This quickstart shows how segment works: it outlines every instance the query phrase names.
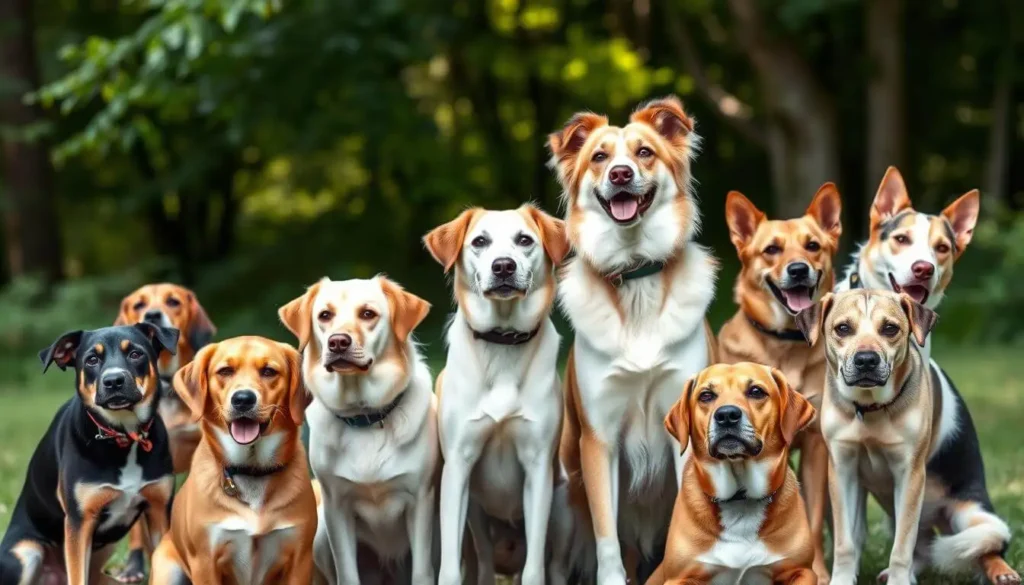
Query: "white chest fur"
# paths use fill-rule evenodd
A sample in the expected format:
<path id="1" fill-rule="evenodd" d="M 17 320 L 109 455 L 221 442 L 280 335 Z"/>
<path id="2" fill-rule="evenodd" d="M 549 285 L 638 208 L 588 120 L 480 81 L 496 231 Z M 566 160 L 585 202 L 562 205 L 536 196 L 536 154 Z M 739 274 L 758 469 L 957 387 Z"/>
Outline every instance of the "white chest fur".
<path id="1" fill-rule="evenodd" d="M 208 530 L 211 546 L 215 549 L 226 545 L 233 553 L 231 566 L 234 573 L 234 580 L 240 585 L 262 585 L 271 569 L 279 560 L 283 546 L 296 535 L 295 525 L 281 524 L 265 529 L 260 529 L 255 518 L 248 518 L 236 516 L 227 518 L 219 523 L 209 525 Z"/>
<path id="2" fill-rule="evenodd" d="M 759 531 L 764 520 L 767 501 L 757 500 L 726 503 L 721 504 L 720 521 L 722 529 L 716 542 L 712 548 L 699 556 L 697 560 L 705 564 L 726 569 L 715 577 L 713 583 L 749 585 L 772 582 L 768 573 L 768 566 L 782 559 L 781 555 L 771 552 L 760 538 Z"/>
<path id="3" fill-rule="evenodd" d="M 142 467 L 138 464 L 138 443 L 132 443 L 124 467 L 120 470 L 117 483 L 105 485 L 120 491 L 121 495 L 106 507 L 107 516 L 98 528 L 101 532 L 118 526 L 126 526 L 136 519 L 143 503 L 141 491 L 147 483 L 143 481 Z"/>

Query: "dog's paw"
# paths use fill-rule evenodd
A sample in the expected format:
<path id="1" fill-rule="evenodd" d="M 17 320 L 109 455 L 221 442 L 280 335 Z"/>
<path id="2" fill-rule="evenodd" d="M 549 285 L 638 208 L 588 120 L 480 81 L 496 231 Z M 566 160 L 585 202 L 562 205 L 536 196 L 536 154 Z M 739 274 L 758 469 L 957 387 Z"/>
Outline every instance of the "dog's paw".
<path id="1" fill-rule="evenodd" d="M 142 550 L 131 550 L 125 564 L 121 567 L 106 572 L 107 576 L 111 579 L 119 583 L 130 584 L 142 583 L 145 578 L 145 564 L 144 555 Z"/>
<path id="2" fill-rule="evenodd" d="M 992 583 L 996 585 L 1021 585 L 1022 581 L 1021 576 L 1015 571 L 1011 569 L 1007 572 L 990 576 L 989 578 Z"/>
<path id="3" fill-rule="evenodd" d="M 912 572 L 906 578 L 890 579 L 890 570 L 887 568 L 879 573 L 876 580 L 880 583 L 888 585 L 917 585 L 916 575 Z"/>

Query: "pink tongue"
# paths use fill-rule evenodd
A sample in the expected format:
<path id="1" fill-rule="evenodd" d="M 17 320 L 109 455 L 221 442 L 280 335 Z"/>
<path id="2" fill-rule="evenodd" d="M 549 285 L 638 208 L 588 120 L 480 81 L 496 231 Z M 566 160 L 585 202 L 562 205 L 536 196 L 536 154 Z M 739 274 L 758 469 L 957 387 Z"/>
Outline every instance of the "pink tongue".
<path id="1" fill-rule="evenodd" d="M 233 439 L 240 444 L 247 444 L 251 443 L 257 439 L 260 432 L 259 423 L 248 419 L 238 419 L 230 423 L 230 431 Z"/>
<path id="2" fill-rule="evenodd" d="M 809 289 L 805 288 L 801 288 L 790 291 L 781 291 L 789 308 L 798 312 L 804 310 L 813 304 L 809 293 Z"/>
<path id="3" fill-rule="evenodd" d="M 927 291 L 926 287 L 919 285 L 909 285 L 902 287 L 902 291 L 912 297 L 918 303 L 922 302 L 925 297 Z"/>
<path id="4" fill-rule="evenodd" d="M 638 209 L 638 202 L 636 198 L 632 197 L 615 197 L 610 202 L 610 208 L 613 216 L 616 220 L 623 221 L 631 220 L 636 216 Z"/>

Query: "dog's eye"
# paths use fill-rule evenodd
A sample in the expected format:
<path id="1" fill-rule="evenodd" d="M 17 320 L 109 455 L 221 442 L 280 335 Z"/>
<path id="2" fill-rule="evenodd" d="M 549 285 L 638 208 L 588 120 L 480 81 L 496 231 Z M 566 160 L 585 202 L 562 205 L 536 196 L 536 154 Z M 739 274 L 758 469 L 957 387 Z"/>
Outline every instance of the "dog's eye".
<path id="1" fill-rule="evenodd" d="M 936 252 L 940 254 L 945 254 L 949 252 L 950 248 L 947 244 L 941 243 L 935 247 Z"/>
<path id="2" fill-rule="evenodd" d="M 852 332 L 852 328 L 846 323 L 841 323 L 836 325 L 834 329 L 835 332 L 838 336 L 843 337 L 850 335 Z"/>
<path id="3" fill-rule="evenodd" d="M 592 162 L 601 162 L 607 159 L 608 155 L 603 152 L 595 152 L 592 156 Z"/>
<path id="4" fill-rule="evenodd" d="M 265 367 L 260 370 L 260 375 L 265 378 L 271 378 L 277 376 L 277 371 L 270 367 Z"/>
<path id="5" fill-rule="evenodd" d="M 145 308 L 146 304 L 145 302 L 141 301 L 137 302 L 133 305 L 133 310 L 138 311 L 139 311 Z"/>
<path id="6" fill-rule="evenodd" d="M 318 319 L 321 321 L 328 321 L 334 316 L 331 312 L 327 310 L 322 310 L 318 315 Z"/>
<path id="7" fill-rule="evenodd" d="M 754 399 L 759 399 L 764 398 L 768 396 L 767 392 L 762 388 L 758 386 L 751 386 L 746 393 L 747 397 Z"/>
<path id="8" fill-rule="evenodd" d="M 822 248 L 818 242 L 811 240 L 813 241 L 808 241 L 805 245 L 805 250 L 812 252 L 817 252 Z"/>
<path id="9" fill-rule="evenodd" d="M 172 308 L 179 307 L 181 304 L 180 300 L 177 299 L 173 297 L 168 297 L 166 300 L 166 304 L 167 306 Z"/>
<path id="10" fill-rule="evenodd" d="M 144 357 L 143 353 L 137 350 L 134 350 L 129 353 L 128 358 L 131 360 L 139 360 L 143 358 Z"/>
<path id="11" fill-rule="evenodd" d="M 905 245 L 910 244 L 910 239 L 906 235 L 900 234 L 894 235 L 894 239 L 898 244 Z"/>
<path id="12" fill-rule="evenodd" d="M 229 366 L 225 366 L 218 369 L 216 372 L 217 375 L 223 377 L 228 377 L 232 376 L 235 372 L 235 370 Z"/>
<path id="13" fill-rule="evenodd" d="M 517 239 L 517 243 L 519 246 L 526 247 L 532 245 L 534 242 L 533 238 L 527 235 L 520 235 Z"/>
<path id="14" fill-rule="evenodd" d="M 364 320 L 371 320 L 377 317 L 377 313 L 370 309 L 365 309 L 360 312 L 359 317 Z"/>
<path id="15" fill-rule="evenodd" d="M 647 158 L 652 157 L 654 153 L 650 148 L 646 147 L 641 147 L 636 153 L 638 157 L 643 158 Z"/>
<path id="16" fill-rule="evenodd" d="M 896 324 L 887 322 L 882 326 L 881 330 L 881 334 L 887 337 L 894 337 L 900 332 L 900 328 Z"/>
<path id="17" fill-rule="evenodd" d="M 488 243 L 487 239 L 483 236 L 478 236 L 471 241 L 471 245 L 475 248 L 482 248 Z"/>
<path id="18" fill-rule="evenodd" d="M 718 397 L 715 393 L 709 390 L 705 390 L 699 394 L 698 399 L 701 402 L 706 403 L 714 401 Z"/>
<path id="19" fill-rule="evenodd" d="M 97 356 L 91 355 L 85 359 L 85 365 L 88 366 L 93 367 L 99 364 L 100 360 Z"/>
<path id="20" fill-rule="evenodd" d="M 763 253 L 767 255 L 774 255 L 779 253 L 783 250 L 778 245 L 772 244 L 763 249 Z"/>

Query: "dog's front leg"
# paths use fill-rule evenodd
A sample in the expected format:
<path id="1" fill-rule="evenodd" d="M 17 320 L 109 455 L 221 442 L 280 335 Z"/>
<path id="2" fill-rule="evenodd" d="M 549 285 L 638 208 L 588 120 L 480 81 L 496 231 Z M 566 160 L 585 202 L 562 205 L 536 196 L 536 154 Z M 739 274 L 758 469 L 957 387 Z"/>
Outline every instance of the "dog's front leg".
<path id="1" fill-rule="evenodd" d="M 889 585 L 909 585 L 916 581 L 916 576 L 912 573 L 913 559 L 924 498 L 925 484 L 925 448 L 909 453 L 901 447 L 898 452 L 891 452 L 888 458 L 893 475 L 894 489 L 895 533 L 887 572 Z"/>
<path id="2" fill-rule="evenodd" d="M 860 558 L 866 534 L 866 490 L 861 486 L 859 474 L 859 444 L 836 441 L 829 444 L 829 475 L 828 480 L 833 516 L 834 559 L 831 584 L 836 585 L 856 585 Z"/>
<path id="3" fill-rule="evenodd" d="M 581 467 L 585 490 L 587 496 L 594 529 L 598 567 L 598 585 L 625 585 L 626 579 L 617 528 L 618 489 L 619 485 L 618 462 L 618 448 L 603 442 L 588 429 L 584 428 L 580 440 Z"/>
<path id="4" fill-rule="evenodd" d="M 824 585 L 829 582 L 829 573 L 826 565 L 824 551 L 824 529 L 828 490 L 828 450 L 823 436 L 812 428 L 804 431 L 801 441 L 801 451 L 799 471 L 808 517 L 814 556 L 812 567 L 820 583 Z"/>
<path id="5" fill-rule="evenodd" d="M 439 576 L 439 585 L 461 585 L 461 558 L 462 544 L 465 531 L 468 502 L 468 487 L 470 473 L 479 457 L 481 448 L 475 440 L 455 441 L 453 447 L 445 451 L 445 461 L 442 473 L 440 505 L 441 540 L 441 562 Z"/>
<path id="6" fill-rule="evenodd" d="M 152 556 L 153 552 L 160 543 L 169 526 L 170 503 L 173 493 L 175 478 L 171 475 L 164 479 L 146 486 L 141 490 L 141 494 L 148 504 L 144 514 L 144 522 L 146 539 L 144 543 L 147 556 Z M 144 524 L 141 520 L 138 524 Z"/>
<path id="7" fill-rule="evenodd" d="M 87 484 L 78 484 L 71 490 L 65 490 L 64 500 L 79 504 L 75 514 L 66 514 L 64 524 L 64 555 L 68 578 L 68 585 L 90 585 L 91 563 L 93 553 L 93 538 L 98 519 L 104 508 L 120 496 L 122 492 L 106 487 L 94 487 Z"/>
<path id="8" fill-rule="evenodd" d="M 522 584 L 527 585 L 545 585 L 545 555 L 548 527 L 553 493 L 554 471 L 551 461 L 554 454 L 549 450 L 531 450 L 521 446 L 518 452 L 520 462 L 525 471 L 525 481 L 523 497 L 523 505 L 527 548 L 525 563 L 522 573 Z"/>
<path id="9" fill-rule="evenodd" d="M 434 528 L 435 494 L 434 483 L 428 481 L 418 494 L 413 509 L 406 514 L 408 532 L 412 557 L 412 583 L 428 585 L 435 582 L 433 562 L 432 543 Z"/>
<path id="10" fill-rule="evenodd" d="M 330 498 L 330 507 L 325 507 L 324 517 L 326 525 L 328 538 L 333 558 L 335 572 L 338 576 L 338 585 L 359 585 L 360 581 L 357 555 L 358 541 L 353 510 L 348 506 L 346 501 L 332 491 Z M 329 492 L 324 492 L 325 497 Z"/>

